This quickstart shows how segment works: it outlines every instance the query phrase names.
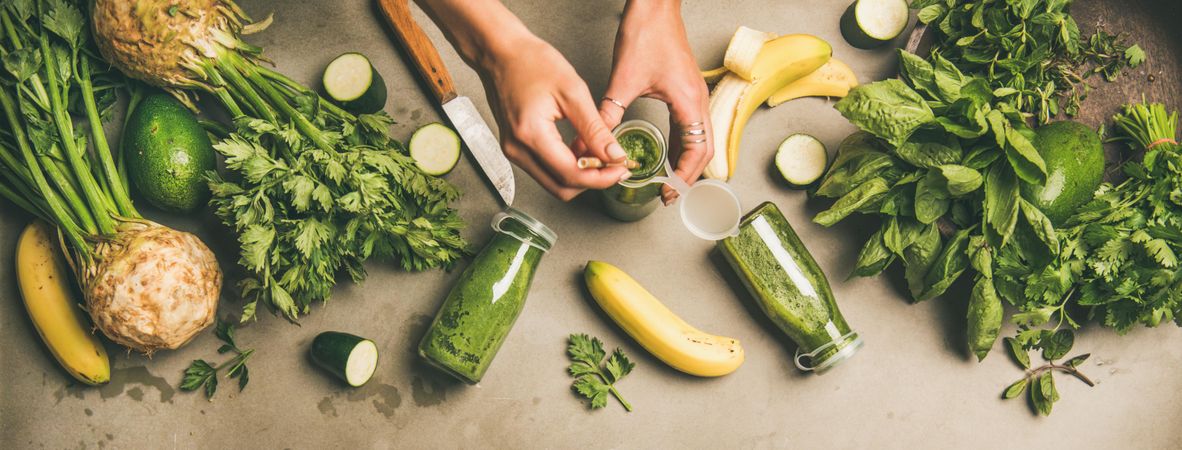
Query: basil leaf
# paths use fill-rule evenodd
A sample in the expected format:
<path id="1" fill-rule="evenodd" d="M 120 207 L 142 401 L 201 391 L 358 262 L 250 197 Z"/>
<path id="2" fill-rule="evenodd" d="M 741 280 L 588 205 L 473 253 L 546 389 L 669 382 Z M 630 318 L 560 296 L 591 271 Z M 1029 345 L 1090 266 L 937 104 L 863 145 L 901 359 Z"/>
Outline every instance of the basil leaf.
<path id="1" fill-rule="evenodd" d="M 972 236 L 969 241 L 968 253 L 971 267 L 987 279 L 993 279 L 993 263 L 992 252 L 985 239 L 981 236 Z"/>
<path id="2" fill-rule="evenodd" d="M 955 164 L 960 162 L 962 155 L 962 151 L 955 137 L 951 136 L 936 128 L 925 127 L 918 130 L 903 144 L 894 149 L 894 154 L 900 159 L 909 164 L 923 168 L 932 168 L 947 164 Z"/>
<path id="3" fill-rule="evenodd" d="M 952 164 L 939 166 L 940 173 L 943 177 L 946 183 L 947 192 L 954 197 L 962 196 L 975 191 L 983 184 L 983 178 L 978 171 L 968 167 Z"/>
<path id="4" fill-rule="evenodd" d="M 1072 348 L 1074 341 L 1074 333 L 1068 329 L 1060 329 L 1052 334 L 1048 337 L 1041 340 L 1041 345 L 1043 349 L 1042 355 L 1045 360 L 1052 361 L 1063 358 Z"/>
<path id="5" fill-rule="evenodd" d="M 882 178 L 875 178 L 868 181 L 839 199 L 827 210 L 816 215 L 812 221 L 826 227 L 831 226 L 842 220 L 858 209 L 879 199 L 890 189 L 887 184 Z"/>
<path id="6" fill-rule="evenodd" d="M 991 280 L 984 277 L 979 277 L 972 290 L 969 303 L 967 316 L 968 324 L 966 330 L 969 348 L 980 361 L 984 359 L 992 348 L 998 336 L 1003 318 L 1003 307 Z"/>
<path id="7" fill-rule="evenodd" d="M 925 277 L 926 290 L 916 299 L 920 301 L 933 298 L 944 293 L 951 284 L 956 281 L 966 268 L 968 264 L 968 259 L 965 252 L 968 242 L 968 230 L 960 230 L 951 239 L 934 262 Z"/>
<path id="8" fill-rule="evenodd" d="M 1064 364 L 1069 367 L 1076 368 L 1080 365 L 1084 363 L 1090 356 L 1090 354 L 1083 354 L 1072 358 Z"/>
<path id="9" fill-rule="evenodd" d="M 990 244 L 997 248 L 1004 247 L 1014 229 L 1018 215 L 1019 185 L 1014 173 L 1008 165 L 998 164 L 992 166 L 986 177 L 984 184 L 985 197 L 984 202 L 984 211 L 986 222 L 986 237 L 990 239 Z"/>
<path id="10" fill-rule="evenodd" d="M 855 268 L 851 274 L 851 277 L 855 276 L 866 277 L 873 276 L 879 274 L 893 261 L 895 257 L 885 245 L 883 239 L 884 231 L 881 229 L 874 233 L 864 245 L 859 254 Z"/>
<path id="11" fill-rule="evenodd" d="M 902 144 L 921 125 L 932 122 L 935 117 L 928 105 L 918 93 L 898 79 L 889 79 L 854 87 L 846 97 L 836 103 L 835 107 L 848 119 L 859 128 L 885 140 L 896 147 Z"/>
<path id="12" fill-rule="evenodd" d="M 917 90 L 922 92 L 933 98 L 939 98 L 939 92 L 935 82 L 935 73 L 932 64 L 918 56 L 901 49 L 899 51 L 901 75 L 905 77 Z"/>
<path id="13" fill-rule="evenodd" d="M 1025 390 L 1029 381 L 1025 378 L 1023 378 L 1009 385 L 1004 392 L 1003 397 L 1006 399 L 1011 399 L 1016 397 L 1022 394 Z"/>
<path id="14" fill-rule="evenodd" d="M 916 219 L 920 222 L 926 224 L 932 224 L 946 213 L 949 207 L 948 194 L 945 189 L 944 184 L 937 172 L 931 172 L 917 183 L 914 206 Z"/>
<path id="15" fill-rule="evenodd" d="M 913 243 L 903 251 L 903 260 L 908 287 L 913 299 L 918 300 L 926 287 L 925 277 L 941 250 L 941 237 L 936 225 L 927 225 Z"/>
<path id="16" fill-rule="evenodd" d="M 1060 249 L 1060 243 L 1056 235 L 1054 227 L 1050 220 L 1035 206 L 1024 199 L 1019 198 L 1020 208 L 1024 218 L 1034 232 L 1037 237 L 1046 247 L 1049 252 L 1053 255 L 1058 254 Z"/>
<path id="17" fill-rule="evenodd" d="M 1005 148 L 1006 156 L 1018 177 L 1030 184 L 1041 185 L 1045 183 L 1047 174 L 1044 161 L 1037 151 L 1026 137 L 1016 130 L 1009 128 L 1006 133 L 1007 144 Z"/>
<path id="18" fill-rule="evenodd" d="M 1023 347 L 1019 341 L 1013 338 L 1004 338 L 1011 356 L 1021 365 L 1023 369 L 1029 369 L 1031 365 L 1028 351 Z"/>

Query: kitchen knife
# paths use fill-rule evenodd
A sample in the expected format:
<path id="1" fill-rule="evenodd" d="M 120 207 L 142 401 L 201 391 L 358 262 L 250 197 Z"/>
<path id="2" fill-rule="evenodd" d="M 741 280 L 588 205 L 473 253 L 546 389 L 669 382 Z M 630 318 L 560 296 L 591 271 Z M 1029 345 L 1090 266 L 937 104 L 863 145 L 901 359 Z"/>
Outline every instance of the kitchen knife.
<path id="1" fill-rule="evenodd" d="M 502 152 L 498 141 L 469 98 L 457 95 L 453 82 L 438 53 L 428 37 L 413 19 L 407 0 L 379 0 L 380 9 L 409 56 L 414 67 L 425 80 L 435 98 L 442 106 L 444 113 L 457 131 L 489 181 L 507 206 L 512 206 L 515 194 L 514 176 L 511 165 Z"/>

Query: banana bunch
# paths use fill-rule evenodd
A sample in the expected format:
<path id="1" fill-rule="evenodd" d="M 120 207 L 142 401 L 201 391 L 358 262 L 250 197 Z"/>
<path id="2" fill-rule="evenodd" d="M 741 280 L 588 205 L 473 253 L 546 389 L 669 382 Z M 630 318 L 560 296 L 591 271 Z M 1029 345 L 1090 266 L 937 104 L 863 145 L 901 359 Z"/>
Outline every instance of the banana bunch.
<path id="1" fill-rule="evenodd" d="M 740 26 L 733 36 L 725 54 L 723 67 L 703 72 L 704 77 L 708 83 L 717 82 L 710 96 L 709 108 L 714 131 L 714 156 L 706 168 L 705 175 L 710 178 L 726 180 L 732 176 L 737 161 L 742 133 L 746 123 L 757 108 L 764 103 L 774 106 L 793 99 L 811 96 L 827 96 L 838 97 L 846 95 L 850 88 L 857 85 L 856 77 L 847 65 L 831 58 L 833 49 L 826 41 L 811 35 L 797 34 L 780 36 Z"/>
<path id="2" fill-rule="evenodd" d="M 648 351 L 671 367 L 688 374 L 704 377 L 716 377 L 726 375 L 736 370 L 744 361 L 744 351 L 737 339 L 707 334 L 690 325 L 673 313 L 634 279 L 618 268 L 603 262 L 591 261 L 586 264 L 584 276 L 588 289 L 597 303 L 613 320 Z"/>

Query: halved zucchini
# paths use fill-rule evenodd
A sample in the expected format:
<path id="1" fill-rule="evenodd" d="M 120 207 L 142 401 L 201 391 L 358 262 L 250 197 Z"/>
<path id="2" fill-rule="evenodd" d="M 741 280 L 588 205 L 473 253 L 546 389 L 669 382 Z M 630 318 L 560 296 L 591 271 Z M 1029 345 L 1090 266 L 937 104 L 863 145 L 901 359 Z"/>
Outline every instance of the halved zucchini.
<path id="1" fill-rule="evenodd" d="M 424 125 L 414 132 L 408 144 L 410 155 L 418 168 L 429 175 L 440 176 L 447 174 L 455 167 L 459 159 L 461 151 L 461 140 L 455 131 L 440 123 L 436 122 Z"/>
<path id="2" fill-rule="evenodd" d="M 807 189 L 816 183 L 823 175 L 828 165 L 828 153 L 824 144 L 812 136 L 805 134 L 793 134 L 785 139 L 780 145 L 775 156 L 775 164 L 778 171 L 792 189 Z"/>
<path id="3" fill-rule="evenodd" d="M 383 79 L 365 56 L 359 53 L 345 53 L 334 59 L 325 69 L 322 80 L 325 91 L 330 98 L 347 110 L 357 113 L 368 114 L 380 111 L 385 105 L 387 98 L 387 90 Z"/>
<path id="4" fill-rule="evenodd" d="M 341 332 L 324 332 L 314 338 L 310 352 L 312 359 L 316 364 L 352 386 L 357 387 L 364 385 L 372 376 L 376 369 L 378 355 L 376 346 L 373 341 L 350 334 Z"/>
<path id="5" fill-rule="evenodd" d="M 906 0 L 857 0 L 847 8 L 840 21 L 840 28 L 843 36 L 850 45 L 863 49 L 872 49 L 891 42 L 905 30 L 910 18 L 910 10 Z"/>

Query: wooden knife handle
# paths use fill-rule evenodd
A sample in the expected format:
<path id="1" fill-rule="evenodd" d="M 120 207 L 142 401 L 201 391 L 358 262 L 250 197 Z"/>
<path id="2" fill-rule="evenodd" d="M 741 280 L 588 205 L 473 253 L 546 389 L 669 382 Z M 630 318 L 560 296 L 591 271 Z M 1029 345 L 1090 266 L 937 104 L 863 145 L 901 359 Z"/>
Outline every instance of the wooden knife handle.
<path id="1" fill-rule="evenodd" d="M 398 39 L 410 57 L 414 66 L 427 82 L 436 98 L 440 104 L 446 103 L 457 96 L 454 84 L 436 49 L 428 37 L 414 20 L 407 0 L 379 0 L 379 5 L 387 21 L 393 28 Z"/>

